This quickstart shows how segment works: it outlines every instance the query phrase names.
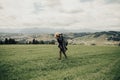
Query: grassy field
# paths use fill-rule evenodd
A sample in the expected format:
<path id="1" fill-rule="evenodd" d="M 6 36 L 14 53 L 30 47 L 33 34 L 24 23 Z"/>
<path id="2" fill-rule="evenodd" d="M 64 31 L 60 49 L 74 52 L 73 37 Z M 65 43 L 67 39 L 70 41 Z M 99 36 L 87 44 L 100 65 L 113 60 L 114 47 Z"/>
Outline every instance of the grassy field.
<path id="1" fill-rule="evenodd" d="M 58 60 L 58 50 L 57 45 L 0 45 L 0 80 L 120 80 L 120 47 L 110 46 L 87 46 L 73 45 L 69 45 L 68 47 L 67 56 L 68 54 L 68 59 L 65 59 L 63 55 L 62 60 Z"/>

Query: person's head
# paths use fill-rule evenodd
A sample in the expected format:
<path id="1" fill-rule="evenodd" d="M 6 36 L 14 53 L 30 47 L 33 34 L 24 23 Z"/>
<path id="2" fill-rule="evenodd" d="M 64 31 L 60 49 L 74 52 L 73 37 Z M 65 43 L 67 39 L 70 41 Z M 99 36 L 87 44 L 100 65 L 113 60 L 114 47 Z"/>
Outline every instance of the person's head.
<path id="1" fill-rule="evenodd" d="M 60 37 L 61 33 L 57 32 L 54 34 L 54 37 L 57 39 Z"/>

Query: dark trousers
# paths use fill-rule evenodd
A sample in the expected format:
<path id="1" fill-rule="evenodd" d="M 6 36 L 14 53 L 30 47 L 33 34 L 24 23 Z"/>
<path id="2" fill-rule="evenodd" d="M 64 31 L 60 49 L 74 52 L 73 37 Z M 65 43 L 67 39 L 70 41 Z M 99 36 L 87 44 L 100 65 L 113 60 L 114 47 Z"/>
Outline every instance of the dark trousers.
<path id="1" fill-rule="evenodd" d="M 60 45 L 58 46 L 60 50 L 59 53 L 59 60 L 61 60 L 62 56 L 62 52 L 63 54 L 67 60 L 66 50 L 67 50 L 65 46 L 64 45 Z"/>

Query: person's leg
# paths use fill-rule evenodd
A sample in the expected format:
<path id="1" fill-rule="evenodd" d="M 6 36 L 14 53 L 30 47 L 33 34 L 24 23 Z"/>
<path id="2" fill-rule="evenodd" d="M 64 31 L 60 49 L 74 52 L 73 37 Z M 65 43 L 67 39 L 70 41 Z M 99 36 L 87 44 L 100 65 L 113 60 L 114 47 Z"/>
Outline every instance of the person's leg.
<path id="1" fill-rule="evenodd" d="M 69 48 L 65 47 L 66 50 L 69 50 L 67 49 Z"/>
<path id="2" fill-rule="evenodd" d="M 67 59 L 67 55 L 66 55 L 65 51 L 62 51 L 66 59 Z"/>
<path id="3" fill-rule="evenodd" d="M 60 49 L 59 54 L 59 59 L 60 61 L 62 57 L 62 53 Z"/>

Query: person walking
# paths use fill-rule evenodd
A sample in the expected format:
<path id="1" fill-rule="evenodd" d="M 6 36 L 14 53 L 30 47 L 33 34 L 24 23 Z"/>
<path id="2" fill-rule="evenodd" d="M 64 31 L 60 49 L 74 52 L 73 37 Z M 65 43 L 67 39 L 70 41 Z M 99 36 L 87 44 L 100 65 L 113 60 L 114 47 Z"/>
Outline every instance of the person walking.
<path id="1" fill-rule="evenodd" d="M 58 44 L 59 42 L 58 47 L 60 49 L 59 54 L 59 60 L 61 60 L 62 56 L 62 52 L 63 54 L 67 60 L 66 50 L 67 52 L 67 47 L 68 43 L 66 39 L 65 41 L 65 38 L 64 38 L 62 33 L 57 33 L 59 32 L 55 33 L 55 39 L 56 37 Z"/>

